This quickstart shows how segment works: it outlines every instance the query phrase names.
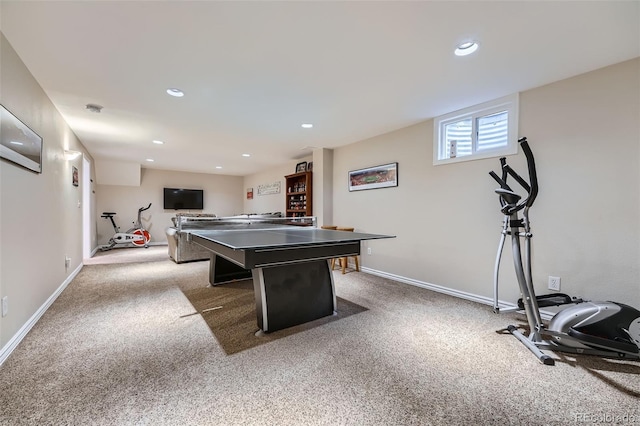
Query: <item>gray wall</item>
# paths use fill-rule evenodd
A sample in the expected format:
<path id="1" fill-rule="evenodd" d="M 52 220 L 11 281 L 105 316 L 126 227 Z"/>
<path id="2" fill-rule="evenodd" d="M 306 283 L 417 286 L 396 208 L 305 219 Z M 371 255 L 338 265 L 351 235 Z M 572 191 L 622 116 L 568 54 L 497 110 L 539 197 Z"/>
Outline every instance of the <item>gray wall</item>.
<path id="1" fill-rule="evenodd" d="M 640 59 L 636 59 L 521 93 L 520 100 L 519 135 L 528 137 L 536 159 L 540 183 L 540 194 L 531 212 L 533 231 L 533 273 L 537 290 L 546 291 L 548 275 L 562 277 L 562 291 L 592 299 L 618 300 L 640 307 L 640 179 L 639 175 L 640 139 L 639 119 Z M 365 267 L 414 281 L 418 284 L 429 283 L 476 295 L 491 297 L 493 267 L 502 219 L 494 189 L 496 185 L 487 172 L 499 169 L 498 158 L 436 166 L 432 166 L 433 120 L 336 149 L 334 153 L 334 223 L 343 226 L 353 226 L 360 231 L 394 234 L 397 239 L 369 242 L 373 255 L 362 255 L 362 262 Z M 399 161 L 399 187 L 348 193 L 346 182 L 348 170 Z M 514 302 L 518 295 L 508 246 L 503 261 L 503 300 Z M 523 154 L 507 158 L 516 170 L 526 171 Z"/>
<path id="2" fill-rule="evenodd" d="M 243 178 L 235 176 L 168 171 L 142 168 L 141 173 L 140 186 L 106 185 L 97 184 L 97 206 L 98 212 L 108 211 L 117 213 L 115 217 L 116 223 L 122 232 L 130 228 L 137 217 L 137 209 L 152 203 L 151 208 L 142 213 L 142 223 L 151 232 L 152 244 L 157 243 L 167 244 L 165 229 L 171 225 L 171 217 L 175 216 L 176 211 L 163 209 L 163 188 L 168 187 L 173 188 L 204 189 L 204 209 L 192 213 L 212 213 L 218 216 L 223 216 L 242 213 Z M 98 238 L 99 244 L 106 244 L 114 232 L 112 225 L 109 220 L 98 217 Z M 179 210 L 183 213 L 190 211 Z"/>
<path id="3" fill-rule="evenodd" d="M 9 315 L 0 318 L 0 349 L 5 348 L 14 336 L 43 312 L 42 308 L 56 291 L 60 290 L 82 263 L 82 210 L 78 204 L 82 197 L 82 176 L 78 187 L 72 186 L 72 165 L 82 171 L 82 156 L 70 162 L 64 159 L 64 149 L 86 152 L 8 42 L 0 32 L 0 103 L 43 138 L 43 173 L 38 175 L 3 160 L 0 163 L 0 297 L 8 297 Z M 69 267 L 65 268 L 65 256 L 72 258 Z M 91 240 L 95 245 L 95 230 L 92 226 Z"/>
<path id="4" fill-rule="evenodd" d="M 295 173 L 297 163 L 304 161 L 311 161 L 310 157 L 297 160 L 292 160 L 287 162 L 281 166 L 262 172 L 250 175 L 244 177 L 244 185 L 243 204 L 245 213 L 256 213 L 281 212 L 284 216 L 286 213 L 286 199 L 285 176 Z M 276 182 L 281 182 L 281 192 L 277 194 L 258 195 L 258 185 L 268 185 Z M 246 190 L 253 187 L 253 199 L 246 199 Z"/>

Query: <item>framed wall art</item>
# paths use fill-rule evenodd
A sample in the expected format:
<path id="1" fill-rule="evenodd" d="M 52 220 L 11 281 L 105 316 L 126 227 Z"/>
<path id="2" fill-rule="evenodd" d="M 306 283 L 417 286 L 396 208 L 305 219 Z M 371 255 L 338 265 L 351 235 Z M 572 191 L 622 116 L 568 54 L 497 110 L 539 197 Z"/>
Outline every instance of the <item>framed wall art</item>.
<path id="1" fill-rule="evenodd" d="M 281 181 L 277 181 L 272 183 L 266 184 L 262 184 L 258 185 L 257 190 L 257 194 L 258 196 L 274 194 L 279 194 L 281 191 Z"/>
<path id="2" fill-rule="evenodd" d="M 349 187 L 349 191 L 354 191 L 392 187 L 398 186 L 398 162 L 351 171 L 348 173 Z"/>
<path id="3" fill-rule="evenodd" d="M 0 105 L 0 157 L 36 173 L 42 173 L 42 138 L 38 135 L 9 111 L 4 106 Z"/>
<path id="4" fill-rule="evenodd" d="M 79 175 L 78 168 L 74 166 L 72 166 L 72 184 L 73 186 L 78 187 L 79 183 Z"/>

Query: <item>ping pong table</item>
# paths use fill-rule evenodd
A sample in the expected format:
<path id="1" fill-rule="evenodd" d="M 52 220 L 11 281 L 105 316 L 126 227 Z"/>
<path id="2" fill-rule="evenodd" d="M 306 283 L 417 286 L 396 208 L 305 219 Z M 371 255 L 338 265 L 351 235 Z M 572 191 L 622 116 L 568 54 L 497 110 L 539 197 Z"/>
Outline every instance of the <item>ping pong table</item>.
<path id="1" fill-rule="evenodd" d="M 214 222 L 210 230 L 194 231 L 190 233 L 190 241 L 211 251 L 209 282 L 213 286 L 240 279 L 252 278 L 253 282 L 258 326 L 265 333 L 279 330 L 334 314 L 337 310 L 334 283 L 329 261 L 334 258 L 360 255 L 360 241 L 394 237 L 386 235 L 330 230 L 317 228 L 315 217 L 254 219 L 222 219 Z"/>

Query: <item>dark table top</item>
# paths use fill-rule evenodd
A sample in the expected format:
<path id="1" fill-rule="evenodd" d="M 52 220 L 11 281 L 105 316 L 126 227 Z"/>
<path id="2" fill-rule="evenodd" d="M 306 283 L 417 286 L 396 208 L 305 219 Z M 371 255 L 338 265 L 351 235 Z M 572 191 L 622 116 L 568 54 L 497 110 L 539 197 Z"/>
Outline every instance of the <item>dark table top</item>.
<path id="1" fill-rule="evenodd" d="M 218 227 L 214 230 L 203 230 L 193 231 L 191 234 L 235 250 L 243 250 L 275 248 L 330 244 L 376 239 L 393 238 L 395 236 L 322 229 L 314 227 L 288 226 L 284 225 L 263 223 L 254 227 L 242 226 Z"/>

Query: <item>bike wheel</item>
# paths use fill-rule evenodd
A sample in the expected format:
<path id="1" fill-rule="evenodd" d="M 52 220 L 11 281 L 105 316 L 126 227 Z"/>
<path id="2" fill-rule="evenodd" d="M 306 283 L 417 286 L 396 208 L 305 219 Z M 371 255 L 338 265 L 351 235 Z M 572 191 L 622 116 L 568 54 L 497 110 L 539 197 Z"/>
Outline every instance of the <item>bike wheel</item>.
<path id="1" fill-rule="evenodd" d="M 150 234 L 147 230 L 143 229 L 137 229 L 131 233 L 135 235 L 140 235 L 144 238 L 140 240 L 133 240 L 130 242 L 136 246 L 146 246 L 149 242 L 151 238 Z"/>

